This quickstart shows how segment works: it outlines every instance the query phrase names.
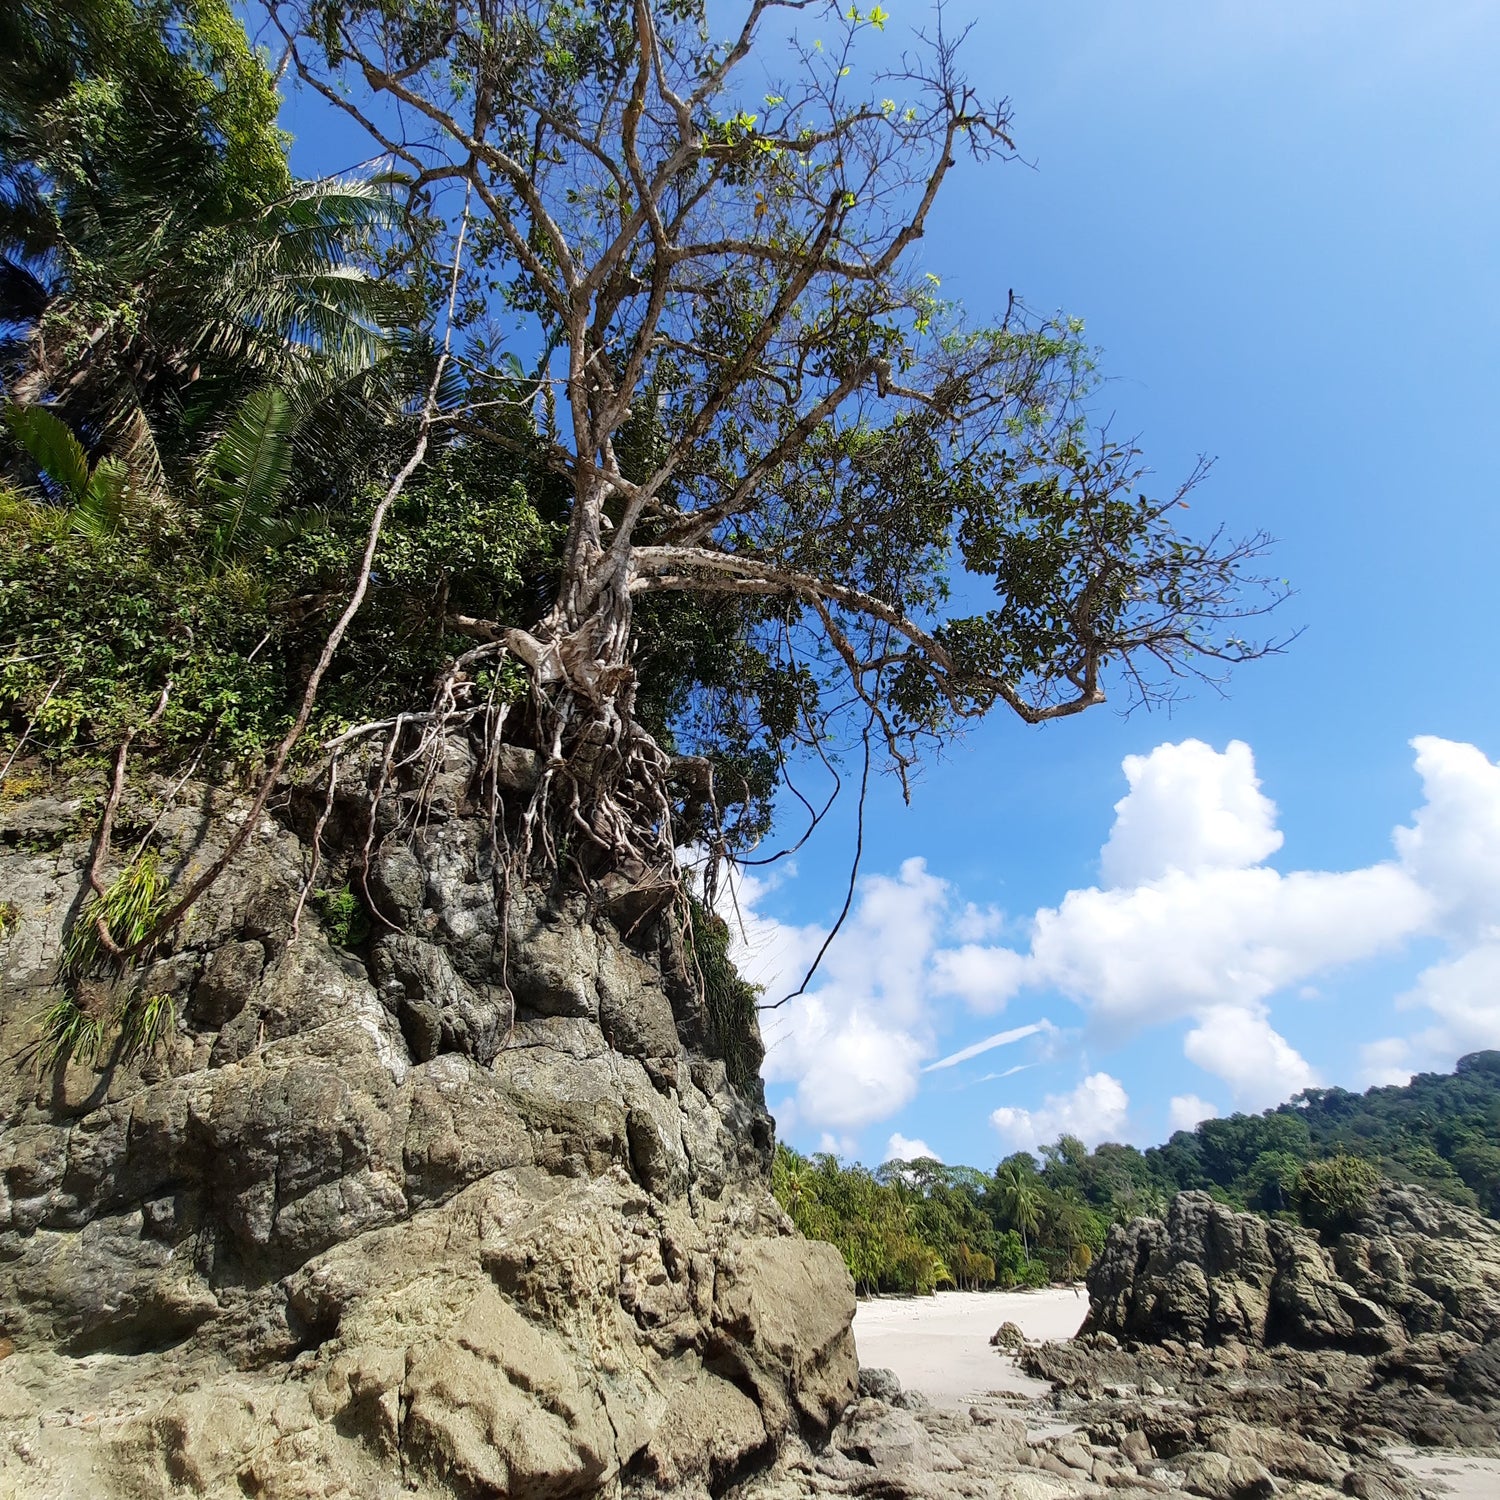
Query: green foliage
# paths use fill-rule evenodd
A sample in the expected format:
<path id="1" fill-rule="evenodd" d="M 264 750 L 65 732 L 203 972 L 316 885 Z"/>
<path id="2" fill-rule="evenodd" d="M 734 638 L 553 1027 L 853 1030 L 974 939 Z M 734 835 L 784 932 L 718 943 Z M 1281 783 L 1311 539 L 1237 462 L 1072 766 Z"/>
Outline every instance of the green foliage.
<path id="1" fill-rule="evenodd" d="M 830 1156 L 807 1158 L 779 1145 L 772 1181 L 777 1197 L 804 1233 L 838 1244 L 862 1290 L 922 1290 L 904 1270 L 914 1253 L 898 1241 L 901 1234 L 915 1236 L 947 1273 L 932 1283 L 980 1287 L 1030 1285 L 1082 1276 L 1103 1246 L 1109 1224 L 1141 1216 L 1161 1217 L 1177 1191 L 1201 1189 L 1236 1207 L 1290 1218 L 1331 1234 L 1349 1226 L 1383 1177 L 1418 1182 L 1459 1202 L 1477 1202 L 1494 1216 L 1500 1205 L 1500 1051 L 1465 1056 L 1452 1075 L 1419 1075 L 1406 1087 L 1373 1089 L 1361 1097 L 1342 1090 L 1311 1090 L 1265 1115 L 1233 1115 L 1205 1122 L 1148 1151 L 1108 1142 L 1090 1151 L 1074 1136 L 1041 1148 L 1041 1162 L 1025 1151 L 1003 1160 L 992 1174 L 930 1161 L 888 1163 L 873 1174 L 858 1165 L 843 1168 Z"/>
<path id="2" fill-rule="evenodd" d="M 1028 1254 L 1022 1238 L 1007 1222 L 990 1178 L 969 1168 L 948 1168 L 937 1162 L 888 1163 L 873 1174 L 861 1166 L 844 1167 L 826 1153 L 807 1158 L 779 1144 L 773 1168 L 773 1191 L 802 1232 L 838 1246 L 860 1291 L 926 1294 L 943 1285 L 972 1289 L 1044 1285 L 1053 1275 L 1046 1261 Z"/>
<path id="3" fill-rule="evenodd" d="M 1419 1074 L 1404 1086 L 1374 1087 L 1362 1095 L 1338 1088 L 1307 1090 L 1292 1101 L 1260 1115 L 1237 1114 L 1206 1122 L 1145 1154 L 1151 1169 L 1174 1188 L 1203 1188 L 1219 1192 L 1228 1202 L 1269 1212 L 1296 1211 L 1297 1174 L 1305 1162 L 1352 1156 L 1370 1162 L 1384 1178 L 1417 1184 L 1449 1200 L 1500 1215 L 1500 1057 L 1500 1052 L 1479 1052 L 1460 1059 L 1453 1074 Z"/>
<path id="4" fill-rule="evenodd" d="M 773 1191 L 798 1228 L 811 1237 L 827 1240 L 841 1251 L 858 1290 L 928 1294 L 954 1277 L 930 1239 L 922 1233 L 918 1211 L 921 1202 L 859 1167 L 843 1168 L 827 1153 L 807 1158 L 779 1145 L 773 1167 Z"/>
<path id="5" fill-rule="evenodd" d="M 43 1071 L 75 1060 L 86 1066 L 96 1065 L 113 1049 L 115 1061 L 126 1062 L 155 1051 L 175 1028 L 177 1019 L 175 1001 L 167 994 L 136 995 L 128 997 L 105 1016 L 87 1010 L 71 990 L 57 999 L 42 1015 L 35 1063 Z"/>
<path id="6" fill-rule="evenodd" d="M 223 448 L 215 448 L 215 502 L 202 516 L 129 518 L 119 527 L 80 527 L 70 511 L 0 486 L 0 635 L 9 645 L 0 667 L 0 752 L 30 727 L 29 746 L 54 757 L 113 745 L 127 728 L 139 728 L 138 753 L 170 760 L 209 747 L 222 759 L 248 762 L 282 734 L 328 626 L 328 605 L 345 597 L 364 541 L 368 494 L 342 513 L 278 510 L 267 504 L 266 466 L 245 453 L 244 484 L 222 464 Z M 463 643 L 444 626 L 444 606 L 473 613 L 520 613 L 558 538 L 541 520 L 512 464 L 491 454 L 440 462 L 416 481 L 388 520 L 371 594 L 323 690 L 315 732 L 412 707 Z M 167 683 L 172 689 L 159 722 L 144 729 Z"/>
<path id="7" fill-rule="evenodd" d="M 1323 1231 L 1336 1233 L 1351 1226 L 1367 1203 L 1380 1179 L 1379 1169 L 1371 1162 L 1352 1156 L 1340 1154 L 1325 1160 L 1309 1162 L 1302 1167 L 1297 1184 L 1298 1199 L 1304 1222 Z"/>
<path id="8" fill-rule="evenodd" d="M 204 516 L 209 552 L 218 560 L 236 551 L 258 550 L 276 538 L 276 511 L 292 480 L 294 453 L 291 440 L 298 422 L 287 392 L 273 386 L 252 391 L 232 414 L 228 424 L 206 456 L 203 464 Z"/>
<path id="9" fill-rule="evenodd" d="M 139 1055 L 152 1053 L 175 1029 L 177 1020 L 175 1002 L 167 993 L 134 997 L 116 1013 L 115 1020 L 119 1033 L 121 1061 L 128 1061 Z"/>
<path id="10" fill-rule="evenodd" d="M 168 878 L 157 851 L 148 849 L 138 854 L 102 892 L 90 896 L 65 934 L 61 956 L 63 973 L 71 980 L 83 976 L 107 955 L 100 938 L 101 926 L 117 946 L 128 948 L 143 940 L 152 929 L 168 895 Z"/>
<path id="11" fill-rule="evenodd" d="M 101 1019 L 85 1012 L 72 994 L 65 994 L 57 999 L 42 1015 L 37 1061 L 39 1067 L 44 1070 L 75 1060 L 90 1064 L 98 1055 L 104 1043 L 104 1028 Z"/>
<path id="12" fill-rule="evenodd" d="M 1304 1163 L 1290 1151 L 1265 1151 L 1257 1157 L 1245 1177 L 1244 1195 L 1248 1206 L 1267 1213 L 1282 1213 L 1295 1205 Z"/>
<path id="13" fill-rule="evenodd" d="M 731 933 L 727 923 L 695 899 L 690 899 L 686 941 L 688 963 L 698 974 L 709 1019 L 711 1048 L 724 1061 L 729 1082 L 741 1089 L 757 1088 L 764 1049 L 760 1041 L 756 1005 L 763 991 L 740 976 L 729 955 Z"/>
<path id="14" fill-rule="evenodd" d="M 370 917 L 365 905 L 349 885 L 336 890 L 321 889 L 315 893 L 314 900 L 326 933 L 332 942 L 339 947 L 354 948 L 363 942 L 370 932 Z"/>
<path id="15" fill-rule="evenodd" d="M 310 363 L 357 372 L 379 355 L 401 293 L 362 272 L 355 254 L 390 214 L 386 193 L 368 184 L 295 184 L 288 171 L 274 83 L 225 0 L 17 0 L 0 22 L 0 239 L 0 320 L 14 330 L 0 348 L 13 396 L 24 406 L 49 401 L 89 447 L 125 458 L 141 484 L 155 489 L 188 433 L 203 434 L 250 384 L 306 375 Z"/>

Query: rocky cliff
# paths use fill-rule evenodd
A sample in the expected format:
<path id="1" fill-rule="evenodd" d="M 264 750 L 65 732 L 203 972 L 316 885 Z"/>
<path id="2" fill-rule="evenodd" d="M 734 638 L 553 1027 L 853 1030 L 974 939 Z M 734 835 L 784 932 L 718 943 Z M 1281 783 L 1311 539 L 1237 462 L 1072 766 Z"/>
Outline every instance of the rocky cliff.
<path id="1" fill-rule="evenodd" d="M 357 787 L 323 808 L 289 796 L 134 987 L 171 1000 L 176 1019 L 159 1047 L 132 1059 L 117 1044 L 93 1065 L 37 1066 L 39 1016 L 55 998 L 63 925 L 79 901 L 89 808 L 65 789 L 0 806 L 0 1324 L 0 1488 L 6 1495 L 567 1497 L 655 1490 L 713 1494 L 774 1459 L 785 1439 L 826 1434 L 855 1392 L 852 1285 L 835 1250 L 798 1238 L 768 1192 L 772 1128 L 746 1056 L 759 1056 L 752 1014 L 717 1015 L 703 1002 L 666 917 L 637 891 L 622 891 L 609 911 L 533 889 L 507 891 L 487 862 L 483 823 L 464 802 L 471 768 L 457 744 L 419 809 L 388 796 L 371 823 Z M 178 871 L 209 861 L 241 813 L 235 798 L 206 786 L 151 787 L 121 810 L 121 836 L 147 829 Z M 322 815 L 326 845 L 315 887 L 367 889 L 370 931 L 359 933 L 347 903 L 300 903 L 312 863 L 308 834 Z M 102 1015 L 114 1001 L 104 983 L 78 997 Z"/>
<path id="2" fill-rule="evenodd" d="M 1421 1337 L 1448 1334 L 1470 1343 L 1483 1344 L 1500 1336 L 1500 1225 L 1417 1190 L 1387 1184 L 1353 1224 L 1326 1247 L 1306 1230 L 1234 1211 L 1201 1193 L 1178 1194 L 1165 1221 L 1139 1219 L 1116 1230 L 1089 1276 L 1091 1310 L 1086 1331 L 1102 1331 L 1124 1341 L 1268 1345 L 1382 1354 Z"/>
<path id="3" fill-rule="evenodd" d="M 1183 1489 L 1218 1500 L 1276 1494 L 1278 1482 L 1382 1500 L 1419 1491 L 1392 1471 L 1383 1456 L 1395 1444 L 1494 1450 L 1500 1432 L 1500 1225 L 1414 1189 L 1385 1185 L 1347 1230 L 1324 1241 L 1305 1230 L 1236 1212 L 1200 1193 L 1180 1194 L 1164 1221 L 1140 1219 L 1115 1229 L 1090 1275 L 1091 1311 L 1083 1333 L 1070 1344 L 1032 1346 L 1023 1357 L 1030 1371 L 1057 1384 L 1060 1408 L 1096 1440 L 1130 1444 L 1149 1474 L 1184 1474 Z M 1222 1468 L 1230 1461 L 1246 1463 L 1243 1486 Z"/>

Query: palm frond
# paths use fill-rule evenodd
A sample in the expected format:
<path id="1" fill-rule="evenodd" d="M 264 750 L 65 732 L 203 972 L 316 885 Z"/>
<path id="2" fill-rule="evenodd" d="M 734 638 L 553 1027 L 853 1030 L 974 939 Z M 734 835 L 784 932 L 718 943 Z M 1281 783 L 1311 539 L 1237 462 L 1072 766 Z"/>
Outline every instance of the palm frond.
<path id="1" fill-rule="evenodd" d="M 106 540 L 117 535 L 125 524 L 131 490 L 130 471 L 124 461 L 117 458 L 106 458 L 96 464 L 84 492 L 78 499 L 70 512 L 69 521 L 73 531 L 96 542 Z"/>
<path id="2" fill-rule="evenodd" d="M 42 406 L 10 404 L 5 409 L 5 424 L 43 474 L 61 488 L 72 502 L 77 503 L 86 493 L 91 475 L 85 448 L 72 430 L 53 412 Z"/>
<path id="3" fill-rule="evenodd" d="M 292 475 L 297 414 L 283 389 L 268 385 L 253 392 L 236 408 L 225 430 L 209 451 L 204 466 L 205 519 L 210 523 L 209 546 L 213 556 L 221 558 L 246 546 L 263 545 Z"/>
<path id="4" fill-rule="evenodd" d="M 134 381 L 127 379 L 114 382 L 101 402 L 100 433 L 107 448 L 125 464 L 136 487 L 154 497 L 165 498 L 168 493 L 166 470 L 156 433 Z"/>

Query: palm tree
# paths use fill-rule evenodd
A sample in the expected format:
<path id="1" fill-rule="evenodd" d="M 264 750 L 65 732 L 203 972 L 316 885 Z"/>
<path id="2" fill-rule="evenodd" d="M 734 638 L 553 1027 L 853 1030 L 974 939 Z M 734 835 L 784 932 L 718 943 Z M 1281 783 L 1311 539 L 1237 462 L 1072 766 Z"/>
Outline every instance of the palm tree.
<path id="1" fill-rule="evenodd" d="M 1014 1162 L 997 1168 L 996 1180 L 1002 1212 L 1021 1233 L 1023 1241 L 1023 1250 L 1029 1260 L 1029 1234 L 1036 1232 L 1040 1219 L 1041 1200 L 1033 1177 Z"/>
<path id="2" fill-rule="evenodd" d="M 165 28 L 129 0 L 65 0 L 61 6 L 21 0 L 0 27 L 0 247 L 0 368 L 12 403 L 48 407 L 79 437 L 91 459 L 118 457 L 142 490 L 164 496 L 233 424 L 252 395 L 264 417 L 273 386 L 298 410 L 370 372 L 392 348 L 392 329 L 409 320 L 402 291 L 368 273 L 362 261 L 390 219 L 390 194 L 379 182 L 292 182 L 275 125 L 275 92 L 261 66 L 221 0 L 197 0 L 183 15 L 177 51 L 164 42 Z"/>

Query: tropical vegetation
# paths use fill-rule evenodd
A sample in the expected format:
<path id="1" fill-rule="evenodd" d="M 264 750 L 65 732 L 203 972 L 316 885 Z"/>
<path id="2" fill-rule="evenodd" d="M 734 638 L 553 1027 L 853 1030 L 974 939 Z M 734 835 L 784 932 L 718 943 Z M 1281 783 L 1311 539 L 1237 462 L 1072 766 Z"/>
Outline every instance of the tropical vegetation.
<path id="1" fill-rule="evenodd" d="M 411 765 L 446 734 L 466 734 L 492 772 L 502 743 L 538 757 L 526 805 L 497 805 L 492 855 L 522 876 L 598 887 L 611 878 L 669 883 L 688 923 L 684 849 L 703 855 L 710 905 L 719 863 L 758 845 L 803 766 L 838 783 L 848 753 L 905 777 L 921 747 L 996 707 L 1031 722 L 1079 713 L 1118 689 L 1148 699 L 1263 651 L 1240 624 L 1269 600 L 1248 569 L 1264 539 L 1181 534 L 1183 485 L 1151 493 L 1137 451 L 1090 426 L 1094 359 L 1077 318 L 1033 316 L 1018 300 L 974 320 L 911 255 L 960 158 L 982 166 L 1011 154 L 1009 110 L 964 79 L 958 46 L 937 28 L 874 95 L 859 51 L 885 28 L 886 13 L 801 0 L 747 0 L 722 45 L 700 0 L 465 0 L 439 7 L 354 0 L 14 0 L 0 18 L 0 775 L 76 772 L 100 786 L 86 905 L 100 962 L 134 964 L 186 916 L 290 777 L 328 791 L 359 754 Z M 251 812 L 214 864 L 170 885 L 129 935 L 110 926 L 108 894 L 139 850 L 114 822 L 141 766 L 178 782 L 199 769 L 241 782 Z M 289 81 L 367 139 L 364 168 L 340 180 L 298 180 L 277 117 Z M 778 21 L 796 17 L 825 33 L 785 45 Z"/>
<path id="2" fill-rule="evenodd" d="M 1464 1056 L 1452 1074 L 1419 1074 L 1408 1085 L 1376 1087 L 1361 1095 L 1340 1089 L 1310 1089 L 1271 1111 L 1209 1119 L 1151 1149 L 1106 1142 L 1091 1150 L 1067 1134 L 1039 1153 L 1013 1153 L 990 1172 L 928 1160 L 888 1162 L 874 1171 L 822 1154 L 806 1157 L 779 1145 L 772 1182 L 778 1199 L 802 1231 L 839 1247 L 861 1292 L 925 1293 L 940 1287 L 1003 1288 L 1072 1280 L 1086 1271 L 1112 1224 L 1164 1213 L 1176 1192 L 1200 1189 L 1239 1209 L 1287 1219 L 1321 1231 L 1336 1231 L 1351 1221 L 1380 1179 L 1417 1184 L 1451 1201 L 1500 1218 L 1500 1051 Z"/>

